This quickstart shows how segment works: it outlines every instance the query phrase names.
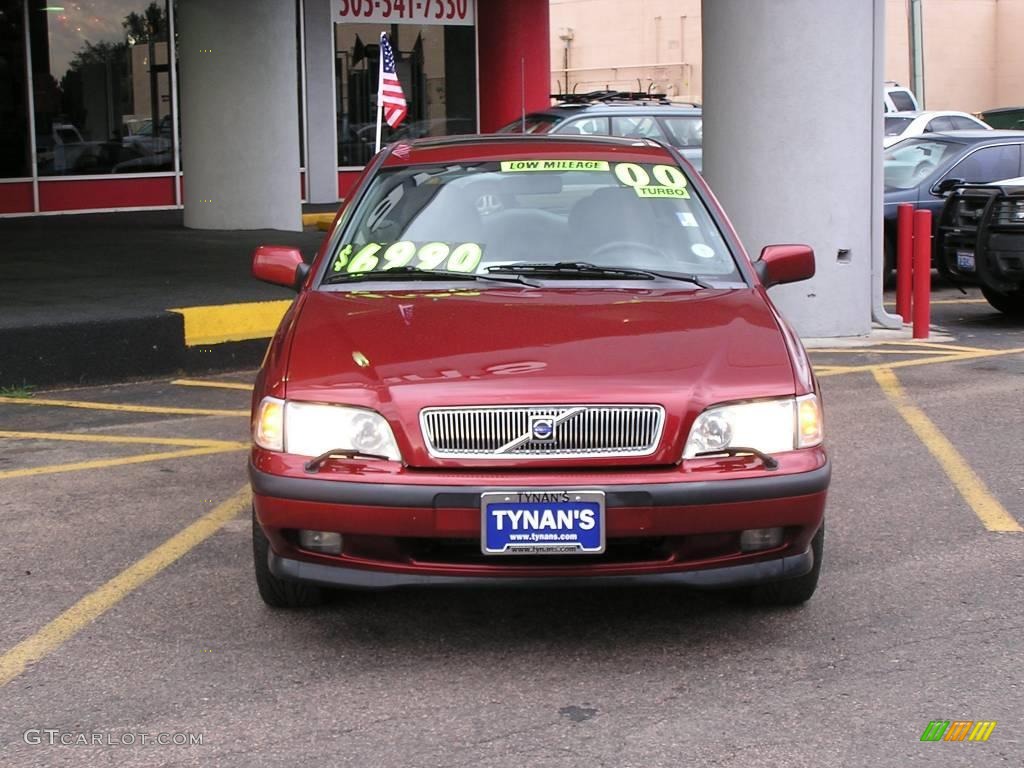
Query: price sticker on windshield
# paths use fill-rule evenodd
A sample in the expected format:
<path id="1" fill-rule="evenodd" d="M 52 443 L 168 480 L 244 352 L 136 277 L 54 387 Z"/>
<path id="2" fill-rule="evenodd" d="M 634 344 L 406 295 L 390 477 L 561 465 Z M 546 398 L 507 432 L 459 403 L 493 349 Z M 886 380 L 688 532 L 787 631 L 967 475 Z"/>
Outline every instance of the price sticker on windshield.
<path id="1" fill-rule="evenodd" d="M 351 274 L 373 272 L 385 272 L 389 270 L 406 267 L 429 271 L 434 270 L 474 274 L 481 261 L 484 250 L 480 244 L 473 242 L 443 242 L 437 241 L 420 243 L 404 240 L 391 243 L 372 242 L 362 245 L 348 244 L 341 248 L 332 262 L 331 271 L 336 274 L 343 273 Z"/>
<path id="2" fill-rule="evenodd" d="M 689 199 L 688 181 L 682 170 L 674 166 L 661 164 L 650 167 L 650 174 L 644 166 L 634 163 L 617 163 L 614 169 L 615 175 L 621 183 L 634 189 L 639 198 L 674 198 Z"/>

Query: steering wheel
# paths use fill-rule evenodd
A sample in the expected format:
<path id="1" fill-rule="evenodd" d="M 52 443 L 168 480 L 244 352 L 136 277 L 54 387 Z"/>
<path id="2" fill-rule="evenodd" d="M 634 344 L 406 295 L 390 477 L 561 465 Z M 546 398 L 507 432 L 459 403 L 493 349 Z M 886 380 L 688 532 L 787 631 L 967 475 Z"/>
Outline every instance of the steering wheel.
<path id="1" fill-rule="evenodd" d="M 596 248 L 585 259 L 600 266 L 611 267 L 658 268 L 667 262 L 666 254 L 660 249 L 645 243 L 633 241 L 611 241 Z M 611 259 L 606 258 L 614 253 L 617 258 Z M 654 257 L 654 263 L 648 258 L 642 256 Z M 623 258 L 623 253 L 628 254 L 628 258 Z M 602 257 L 606 257 L 602 262 Z"/>

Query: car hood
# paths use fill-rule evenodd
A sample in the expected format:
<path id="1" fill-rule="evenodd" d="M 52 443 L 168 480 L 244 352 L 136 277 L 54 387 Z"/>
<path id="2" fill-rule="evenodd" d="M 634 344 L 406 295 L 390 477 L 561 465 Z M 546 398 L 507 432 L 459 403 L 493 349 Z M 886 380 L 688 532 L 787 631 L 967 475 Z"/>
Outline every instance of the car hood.
<path id="1" fill-rule="evenodd" d="M 408 464 L 431 465 L 420 438 L 419 413 L 424 407 L 507 404 L 573 404 L 600 403 L 660 404 L 667 410 L 663 457 L 678 457 L 690 423 L 708 405 L 719 402 L 795 393 L 791 360 L 774 312 L 760 292 L 753 289 L 717 289 L 533 288 L 518 287 L 374 292 L 309 292 L 301 306 L 288 363 L 287 398 L 354 405 L 377 409 L 390 420 Z"/>

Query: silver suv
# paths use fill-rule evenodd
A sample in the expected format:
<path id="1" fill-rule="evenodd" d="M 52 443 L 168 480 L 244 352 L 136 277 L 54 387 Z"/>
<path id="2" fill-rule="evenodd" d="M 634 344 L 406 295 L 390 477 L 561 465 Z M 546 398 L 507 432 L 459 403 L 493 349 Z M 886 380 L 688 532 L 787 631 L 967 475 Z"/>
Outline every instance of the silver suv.
<path id="1" fill-rule="evenodd" d="M 560 101 L 547 110 L 531 112 L 499 129 L 499 133 L 510 133 L 606 135 L 654 139 L 676 147 L 687 160 L 700 172 L 702 165 L 702 112 L 699 105 L 671 103 L 662 94 L 629 93 L 614 91 L 597 91 L 584 94 L 552 96 Z"/>

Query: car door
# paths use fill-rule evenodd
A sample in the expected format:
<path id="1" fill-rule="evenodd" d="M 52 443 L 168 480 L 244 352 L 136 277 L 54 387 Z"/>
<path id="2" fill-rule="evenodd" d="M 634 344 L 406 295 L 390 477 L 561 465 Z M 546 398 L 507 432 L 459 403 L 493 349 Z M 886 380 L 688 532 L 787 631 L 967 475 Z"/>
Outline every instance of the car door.
<path id="1" fill-rule="evenodd" d="M 931 210 L 933 214 L 933 223 L 937 223 L 938 215 L 945 201 L 945 195 L 937 190 L 941 182 L 948 179 L 958 179 L 972 183 L 987 183 L 1021 176 L 1021 143 L 1009 143 L 981 147 L 972 150 L 942 174 L 940 178 L 930 180 L 920 187 L 918 195 L 918 208 Z"/>

